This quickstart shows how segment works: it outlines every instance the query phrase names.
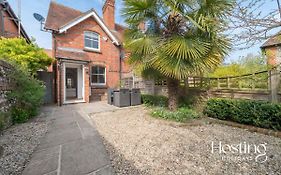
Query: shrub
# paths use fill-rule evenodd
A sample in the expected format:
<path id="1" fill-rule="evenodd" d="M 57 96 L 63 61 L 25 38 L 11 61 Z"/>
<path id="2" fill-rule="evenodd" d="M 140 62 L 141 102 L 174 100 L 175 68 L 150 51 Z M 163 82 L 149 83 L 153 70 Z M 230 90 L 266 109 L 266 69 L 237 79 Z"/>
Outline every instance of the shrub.
<path id="1" fill-rule="evenodd" d="M 173 120 L 179 122 L 184 122 L 188 120 L 198 118 L 199 116 L 199 114 L 195 111 L 192 109 L 185 107 L 181 107 L 183 108 L 180 108 L 176 111 L 171 111 L 165 108 L 154 108 L 151 114 L 154 117 L 161 118 L 169 120 Z"/>
<path id="2" fill-rule="evenodd" d="M 24 39 L 20 38 L 1 38 L 0 41 L 0 58 L 10 62 L 13 62 L 20 66 L 25 68 L 30 72 L 35 75 L 37 71 L 41 69 L 46 69 L 46 67 L 50 65 L 53 61 L 53 59 L 48 56 L 44 51 L 43 49 L 38 47 L 35 43 L 30 44 L 25 41 Z"/>
<path id="3" fill-rule="evenodd" d="M 43 83 L 31 76 L 29 72 L 18 67 L 16 67 L 15 70 L 8 75 L 12 80 L 14 84 L 14 85 L 13 89 L 9 92 L 7 94 L 7 99 L 11 104 L 10 112 L 12 116 L 12 119 L 13 123 L 21 123 L 26 121 L 36 115 L 38 109 L 42 103 L 42 101 L 44 94 L 44 88 Z"/>
<path id="4" fill-rule="evenodd" d="M 245 100 L 221 99 L 210 99 L 207 103 L 203 113 L 209 117 L 216 118 L 223 120 L 227 120 L 237 122 L 242 124 L 246 124 L 270 129 L 281 130 L 281 104 L 275 104 L 268 102 L 261 101 Z"/>
<path id="5" fill-rule="evenodd" d="M 11 125 L 11 119 L 10 115 L 11 117 L 10 113 L 5 111 L 6 112 L 0 111 L 0 131 L 5 128 Z"/>
<path id="6" fill-rule="evenodd" d="M 168 98 L 164 96 L 156 96 L 143 94 L 142 96 L 142 100 L 143 104 L 144 104 L 148 106 L 152 106 L 167 107 L 168 105 Z"/>

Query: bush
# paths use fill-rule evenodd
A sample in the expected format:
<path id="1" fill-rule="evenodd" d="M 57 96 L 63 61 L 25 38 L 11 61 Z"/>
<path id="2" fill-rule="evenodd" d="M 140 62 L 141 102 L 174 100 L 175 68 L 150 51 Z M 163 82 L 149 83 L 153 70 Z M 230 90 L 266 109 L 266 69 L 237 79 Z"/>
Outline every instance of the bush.
<path id="1" fill-rule="evenodd" d="M 31 76 L 29 72 L 22 69 L 16 66 L 15 70 L 8 75 L 12 80 L 14 84 L 14 85 L 13 89 L 9 92 L 7 94 L 7 99 L 11 104 L 10 112 L 12 116 L 12 119 L 13 123 L 20 123 L 24 122 L 33 117 L 36 115 L 39 108 L 42 103 L 42 100 L 44 96 L 44 88 L 43 83 Z"/>
<path id="2" fill-rule="evenodd" d="M 168 98 L 164 96 L 158 96 L 142 94 L 142 100 L 143 104 L 144 104 L 148 106 L 152 106 L 167 107 L 168 105 Z"/>
<path id="3" fill-rule="evenodd" d="M 272 129 L 281 130 L 281 104 L 275 104 L 268 102 L 261 101 L 245 100 L 221 99 L 210 99 L 207 103 L 203 113 L 209 117 L 232 121 L 243 124 L 253 125 L 254 126 Z"/>
<path id="4" fill-rule="evenodd" d="M 0 111 L 0 131 L 5 128 L 11 125 L 11 119 L 10 115 L 11 116 L 9 112 L 6 112 Z"/>
<path id="5" fill-rule="evenodd" d="M 38 70 L 43 69 L 45 70 L 54 60 L 47 55 L 42 48 L 40 48 L 34 43 L 30 44 L 25 41 L 24 39 L 20 38 L 1 38 L 0 41 L 0 58 L 6 60 L 6 61 L 15 63 L 20 66 L 25 68 L 31 73 L 34 75 Z"/>
<path id="6" fill-rule="evenodd" d="M 195 111 L 189 108 L 183 107 L 181 108 L 180 108 L 176 111 L 169 111 L 168 109 L 162 108 L 154 108 L 151 114 L 154 117 L 161 118 L 169 120 L 173 120 L 179 122 L 186 122 L 187 120 L 194 119 L 199 117 L 199 114 Z"/>

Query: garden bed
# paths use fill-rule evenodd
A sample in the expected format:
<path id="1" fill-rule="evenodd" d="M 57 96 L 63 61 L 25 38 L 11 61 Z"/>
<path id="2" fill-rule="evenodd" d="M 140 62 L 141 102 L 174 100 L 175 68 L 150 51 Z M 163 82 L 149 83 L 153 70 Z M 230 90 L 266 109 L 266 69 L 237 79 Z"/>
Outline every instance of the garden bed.
<path id="1" fill-rule="evenodd" d="M 194 126 L 186 126 L 183 124 L 150 117 L 147 109 L 143 107 L 119 110 L 114 112 L 101 113 L 93 115 L 92 117 L 96 124 L 98 130 L 103 137 L 107 148 L 111 157 L 113 166 L 117 174 L 212 174 L 278 174 L 281 170 L 280 166 L 281 158 L 281 139 L 274 137 L 256 133 L 252 133 L 242 129 L 218 124 L 206 124 Z M 220 141 L 224 144 L 237 144 L 246 142 L 248 144 L 261 144 L 266 143 L 266 155 L 268 159 L 266 162 L 262 163 L 251 160 L 222 160 L 223 156 L 217 152 L 211 153 L 211 147 L 212 142 L 217 145 Z M 253 158 L 257 155 L 252 152 L 246 155 Z M 232 154 L 227 154 L 225 155 L 232 156 Z"/>

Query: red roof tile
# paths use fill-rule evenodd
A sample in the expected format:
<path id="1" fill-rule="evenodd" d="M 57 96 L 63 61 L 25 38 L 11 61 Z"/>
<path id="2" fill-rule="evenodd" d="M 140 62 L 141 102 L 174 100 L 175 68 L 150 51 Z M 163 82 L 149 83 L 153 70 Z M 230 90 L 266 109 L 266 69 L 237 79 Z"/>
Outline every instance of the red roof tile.
<path id="1" fill-rule="evenodd" d="M 45 26 L 46 29 L 49 29 L 57 31 L 60 27 L 64 25 L 83 14 L 82 12 L 66 6 L 56 3 L 52 1 L 50 4 L 49 10 Z"/>
<path id="2" fill-rule="evenodd" d="M 64 58 L 80 61 L 90 61 L 90 57 L 85 53 L 83 52 L 76 52 L 61 50 L 57 50 L 56 53 L 56 58 Z"/>
<path id="3" fill-rule="evenodd" d="M 89 12 L 89 11 L 84 13 L 78 10 L 68 7 L 65 6 L 52 1 L 50 4 L 49 10 L 47 18 L 45 25 L 45 28 L 48 29 L 52 30 L 57 31 L 63 26 L 69 23 L 79 17 Z M 116 37 L 122 41 L 124 32 L 126 28 L 126 27 L 119 24 L 115 24 L 115 28 L 114 32 L 113 32 Z"/>
<path id="4" fill-rule="evenodd" d="M 261 48 L 272 47 L 272 46 L 281 45 L 281 32 L 278 33 L 267 40 L 261 47 Z"/>

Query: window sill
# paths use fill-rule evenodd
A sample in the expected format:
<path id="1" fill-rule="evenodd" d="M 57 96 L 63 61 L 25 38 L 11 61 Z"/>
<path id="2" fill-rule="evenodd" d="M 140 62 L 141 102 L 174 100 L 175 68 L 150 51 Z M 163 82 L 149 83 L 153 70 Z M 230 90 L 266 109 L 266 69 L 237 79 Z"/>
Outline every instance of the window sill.
<path id="1" fill-rule="evenodd" d="M 93 52 L 101 54 L 101 51 L 99 50 L 88 48 L 84 48 L 84 51 Z"/>
<path id="2" fill-rule="evenodd" d="M 96 88 L 107 88 L 107 85 L 106 84 L 102 85 L 104 84 L 91 84 L 91 87 Z"/>

